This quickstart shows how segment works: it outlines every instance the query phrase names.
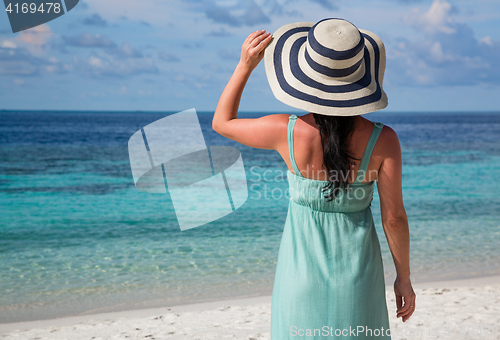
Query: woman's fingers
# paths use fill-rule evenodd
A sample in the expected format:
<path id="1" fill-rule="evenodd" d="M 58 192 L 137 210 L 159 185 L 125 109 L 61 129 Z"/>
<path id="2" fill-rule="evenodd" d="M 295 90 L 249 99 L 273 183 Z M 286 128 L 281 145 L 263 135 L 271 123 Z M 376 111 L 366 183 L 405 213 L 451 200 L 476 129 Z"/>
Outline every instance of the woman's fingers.
<path id="1" fill-rule="evenodd" d="M 270 32 L 266 32 L 268 33 L 263 33 L 255 37 L 254 38 L 250 43 L 250 46 L 253 48 L 257 47 L 259 44 L 261 42 L 270 36 Z"/>
<path id="2" fill-rule="evenodd" d="M 410 306 L 410 302 L 409 304 L 408 299 L 405 298 L 404 301 L 404 305 L 400 308 L 398 308 L 397 312 L 398 314 L 398 318 L 400 314 L 403 314 L 407 312 Z"/>
<path id="3" fill-rule="evenodd" d="M 405 322 L 408 320 L 415 310 L 415 308 L 413 305 L 412 307 L 408 307 L 410 308 L 404 313 L 403 313 L 397 317 L 402 317 L 402 321 Z"/>
<path id="4" fill-rule="evenodd" d="M 411 298 L 405 299 L 405 303 L 403 307 L 397 312 L 397 318 L 401 317 L 403 322 L 404 322 L 412 315 L 415 310 L 415 295 Z"/>
<path id="5" fill-rule="evenodd" d="M 403 322 L 404 322 L 408 319 L 409 319 L 412 314 L 414 313 L 415 309 L 415 303 L 414 301 L 412 306 L 410 306 L 410 307 L 407 314 L 403 317 Z"/>
<path id="6" fill-rule="evenodd" d="M 256 48 L 258 49 L 259 53 L 262 53 L 265 49 L 270 43 L 273 38 L 273 37 L 270 33 Z"/>
<path id="7" fill-rule="evenodd" d="M 266 31 L 264 30 L 259 30 L 261 31 L 256 31 L 250 34 L 246 39 L 244 43 L 250 44 L 254 38 L 261 34 L 262 34 Z"/>
<path id="8" fill-rule="evenodd" d="M 409 312 L 410 308 L 408 303 L 406 303 L 402 308 L 397 311 L 397 318 L 401 317 L 405 315 Z"/>
<path id="9" fill-rule="evenodd" d="M 396 301 L 397 311 L 398 311 L 402 308 L 403 304 L 403 300 L 401 295 L 395 294 L 396 296 Z"/>

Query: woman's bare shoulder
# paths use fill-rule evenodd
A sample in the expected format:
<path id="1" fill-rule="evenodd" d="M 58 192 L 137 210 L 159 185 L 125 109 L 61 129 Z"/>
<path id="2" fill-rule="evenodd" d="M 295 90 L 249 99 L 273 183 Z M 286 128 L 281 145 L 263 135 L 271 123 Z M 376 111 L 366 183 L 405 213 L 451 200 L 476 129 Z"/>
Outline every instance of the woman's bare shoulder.
<path id="1" fill-rule="evenodd" d="M 398 135 L 394 130 L 394 129 L 389 126 L 384 124 L 384 125 L 380 134 L 378 143 L 379 145 L 379 149 L 380 153 L 385 157 L 393 157 L 398 155 L 401 153 L 401 149 Z"/>
<path id="2" fill-rule="evenodd" d="M 398 136 L 396 132 L 388 125 L 384 124 L 382 129 L 375 145 L 373 153 L 376 157 L 380 157 L 384 158 L 389 157 L 393 157 L 400 153 L 400 145 Z M 363 124 L 361 125 L 365 131 L 367 135 L 371 133 L 372 129 L 371 125 L 375 123 L 375 122 L 365 118 L 361 116 Z"/>
<path id="3" fill-rule="evenodd" d="M 393 128 L 392 128 L 388 125 L 384 124 L 383 128 L 381 132 L 380 137 L 390 142 L 400 141 L 397 134 Z"/>

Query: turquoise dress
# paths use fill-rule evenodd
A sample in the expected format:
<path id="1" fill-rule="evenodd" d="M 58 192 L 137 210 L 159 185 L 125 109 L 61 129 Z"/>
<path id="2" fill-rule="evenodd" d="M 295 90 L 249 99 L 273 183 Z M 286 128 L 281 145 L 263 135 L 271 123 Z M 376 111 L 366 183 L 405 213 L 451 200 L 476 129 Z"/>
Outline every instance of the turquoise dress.
<path id="1" fill-rule="evenodd" d="M 290 198 L 288 213 L 280 245 L 272 297 L 271 328 L 271 340 L 300 339 L 391 339 L 385 293 L 384 273 L 379 241 L 375 228 L 370 206 L 373 198 L 374 182 L 361 183 L 365 174 L 373 148 L 383 127 L 382 123 L 375 123 L 361 162 L 356 180 L 349 191 L 329 203 L 320 189 L 328 182 L 309 179 L 302 176 L 294 160 L 293 143 L 293 130 L 297 116 L 291 114 L 288 126 L 288 141 L 290 158 L 295 174 L 288 172 Z"/>

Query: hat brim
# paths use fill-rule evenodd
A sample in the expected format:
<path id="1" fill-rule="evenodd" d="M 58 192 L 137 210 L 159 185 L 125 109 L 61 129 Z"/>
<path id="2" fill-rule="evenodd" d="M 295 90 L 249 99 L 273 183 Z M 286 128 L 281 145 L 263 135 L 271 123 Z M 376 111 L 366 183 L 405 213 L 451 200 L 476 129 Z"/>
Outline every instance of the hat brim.
<path id="1" fill-rule="evenodd" d="M 348 79 L 328 77 L 309 68 L 299 56 L 303 52 L 308 32 L 316 24 L 309 22 L 298 22 L 280 27 L 273 35 L 273 41 L 266 47 L 264 59 L 266 74 L 273 93 L 278 100 L 290 106 L 319 114 L 343 116 L 350 116 L 363 114 L 383 109 L 388 106 L 388 99 L 382 87 L 386 61 L 384 45 L 379 37 L 373 33 L 365 30 L 359 30 L 365 39 L 364 60 L 358 70 L 356 79 Z"/>

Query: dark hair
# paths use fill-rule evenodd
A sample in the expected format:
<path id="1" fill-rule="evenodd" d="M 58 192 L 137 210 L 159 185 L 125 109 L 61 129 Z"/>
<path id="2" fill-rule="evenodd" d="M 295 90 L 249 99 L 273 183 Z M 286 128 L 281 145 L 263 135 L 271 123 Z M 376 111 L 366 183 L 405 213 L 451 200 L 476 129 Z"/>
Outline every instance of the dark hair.
<path id="1" fill-rule="evenodd" d="M 323 149 L 323 164 L 327 171 L 329 183 L 325 185 L 322 190 L 328 201 L 335 199 L 340 191 L 349 189 L 348 179 L 350 174 L 351 166 L 355 164 L 356 159 L 349 150 L 349 142 L 355 127 L 356 116 L 330 116 L 313 113 L 315 121 L 319 128 Z"/>

